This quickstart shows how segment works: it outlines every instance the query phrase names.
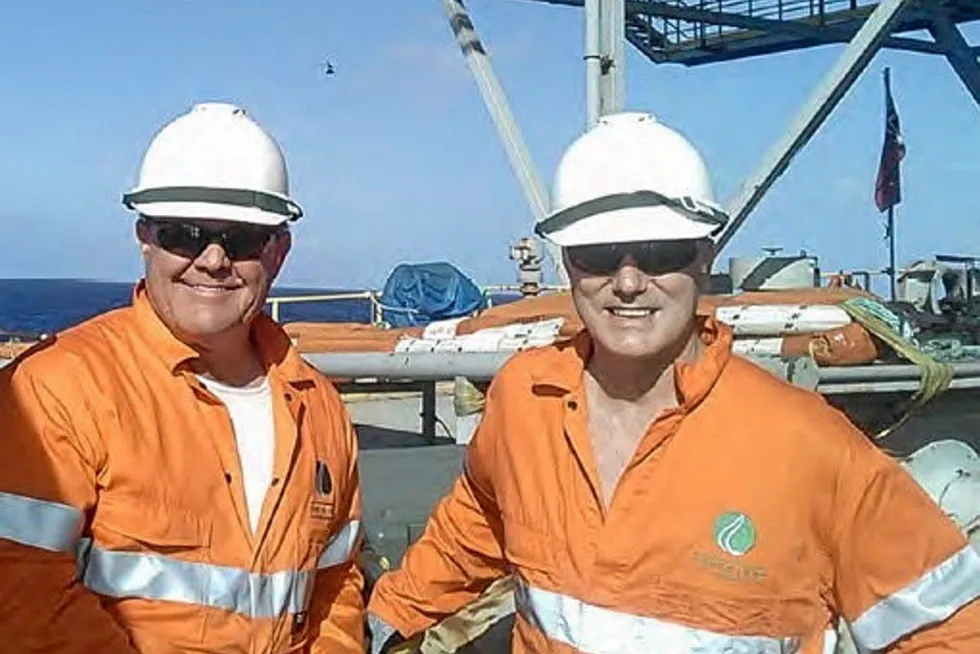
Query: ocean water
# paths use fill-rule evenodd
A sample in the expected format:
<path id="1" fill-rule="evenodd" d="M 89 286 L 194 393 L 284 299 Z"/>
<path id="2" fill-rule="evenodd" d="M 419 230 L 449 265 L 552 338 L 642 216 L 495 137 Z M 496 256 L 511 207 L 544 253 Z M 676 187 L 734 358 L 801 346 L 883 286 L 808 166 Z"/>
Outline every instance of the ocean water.
<path id="1" fill-rule="evenodd" d="M 55 333 L 110 309 L 129 305 L 134 284 L 127 283 L 63 279 L 0 279 L 0 332 L 30 335 Z M 369 300 L 345 300 L 337 301 L 280 305 L 280 321 L 369 322 L 371 318 L 371 308 Z M 339 289 L 281 287 L 273 289 L 271 296 L 318 294 L 340 291 Z"/>
<path id="2" fill-rule="evenodd" d="M 64 279 L 0 279 L 0 337 L 11 334 L 33 337 L 57 332 L 108 310 L 130 304 L 134 284 L 130 283 Z M 372 318 L 372 304 L 368 299 L 336 300 L 337 301 L 280 304 L 279 322 L 309 321 L 314 322 L 370 322 Z M 343 289 L 288 287 L 274 287 L 269 296 L 277 297 L 334 293 L 358 292 L 366 289 Z M 494 304 L 506 303 L 520 297 L 514 294 L 492 294 Z"/>

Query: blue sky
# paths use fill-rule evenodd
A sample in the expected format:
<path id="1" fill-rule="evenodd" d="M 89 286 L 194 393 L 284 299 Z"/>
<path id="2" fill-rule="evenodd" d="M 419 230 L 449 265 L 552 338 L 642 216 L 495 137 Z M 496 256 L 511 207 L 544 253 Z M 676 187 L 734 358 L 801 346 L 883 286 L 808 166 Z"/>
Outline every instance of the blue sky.
<path id="1" fill-rule="evenodd" d="M 368 3 L 336 0 L 244 0 L 235 4 L 142 0 L 81 2 L 20 2 L 5 11 L 0 56 L 5 63 L 0 114 L 0 170 L 4 200 L 0 207 L 0 277 L 63 277 L 132 280 L 141 272 L 129 217 L 118 198 L 134 181 L 143 149 L 159 126 L 200 100 L 226 100 L 240 103 L 278 138 L 288 156 L 294 193 L 306 211 L 282 283 L 311 286 L 379 286 L 397 263 L 450 260 L 480 283 L 513 282 L 516 272 L 507 257 L 509 243 L 529 232 L 531 216 L 476 87 L 447 27 L 440 0 L 374 0 Z M 885 265 L 887 253 L 872 195 L 882 133 L 881 67 L 888 64 L 909 152 L 903 169 L 905 202 L 898 208 L 900 262 L 941 252 L 980 254 L 980 112 L 943 58 L 886 51 L 878 55 L 823 128 L 777 184 L 722 255 L 749 254 L 771 245 L 817 253 L 824 269 Z M 649 111 L 686 133 L 705 154 L 721 201 L 730 199 L 841 52 L 840 46 L 688 69 L 651 63 L 629 49 L 627 108 Z M 579 10 L 520 0 L 469 0 L 468 4 L 542 176 L 549 181 L 562 150 L 584 126 L 583 15 Z M 337 75 L 326 79 L 318 67 L 327 56 L 336 63 Z M 980 31 L 971 25 L 966 35 L 977 44 Z"/>

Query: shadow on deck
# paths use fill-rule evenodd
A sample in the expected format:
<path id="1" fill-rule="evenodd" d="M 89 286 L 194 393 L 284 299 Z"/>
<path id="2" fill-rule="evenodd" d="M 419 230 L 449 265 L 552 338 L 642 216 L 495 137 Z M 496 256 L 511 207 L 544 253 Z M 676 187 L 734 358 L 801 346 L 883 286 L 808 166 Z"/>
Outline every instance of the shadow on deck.
<path id="1" fill-rule="evenodd" d="M 425 439 L 420 433 L 407 430 L 402 430 L 366 424 L 355 424 L 355 429 L 358 436 L 358 443 L 361 451 L 426 447 L 451 444 L 447 438 L 437 438 L 435 442 L 431 442 Z"/>

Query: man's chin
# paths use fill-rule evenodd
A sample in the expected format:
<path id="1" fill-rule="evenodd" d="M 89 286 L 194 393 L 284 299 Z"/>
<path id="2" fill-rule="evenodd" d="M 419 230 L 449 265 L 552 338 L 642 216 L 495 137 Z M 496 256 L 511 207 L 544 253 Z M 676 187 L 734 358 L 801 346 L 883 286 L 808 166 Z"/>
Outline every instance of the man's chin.
<path id="1" fill-rule="evenodd" d="M 643 334 L 616 334 L 608 335 L 601 340 L 602 348 L 615 357 L 625 359 L 645 360 L 654 359 L 673 349 L 670 341 L 648 332 Z"/>
<path id="2" fill-rule="evenodd" d="M 176 326 L 180 339 L 192 345 L 206 345 L 220 339 L 229 337 L 242 327 L 242 323 L 236 320 L 223 319 L 216 317 L 210 319 L 206 316 L 197 315 L 194 319 L 179 322 Z"/>

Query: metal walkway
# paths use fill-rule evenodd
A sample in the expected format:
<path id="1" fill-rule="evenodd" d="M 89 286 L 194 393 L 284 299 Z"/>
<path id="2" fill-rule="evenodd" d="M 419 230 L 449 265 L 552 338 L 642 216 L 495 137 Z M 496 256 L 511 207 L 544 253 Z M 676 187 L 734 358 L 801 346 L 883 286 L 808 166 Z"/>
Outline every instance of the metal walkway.
<path id="1" fill-rule="evenodd" d="M 625 37 L 654 63 L 675 63 L 692 66 L 801 49 L 828 44 L 850 42 L 879 3 L 866 0 L 626 0 Z M 891 31 L 895 34 L 924 30 L 931 32 L 934 40 L 897 36 L 886 38 L 883 47 L 935 54 L 947 54 L 955 39 L 947 26 L 958 32 L 957 25 L 980 20 L 980 3 L 976 0 L 921 1 L 910 4 Z M 587 0 L 530 0 L 552 4 L 584 7 Z M 937 21 L 948 28 L 939 28 L 940 35 L 935 34 Z"/>

